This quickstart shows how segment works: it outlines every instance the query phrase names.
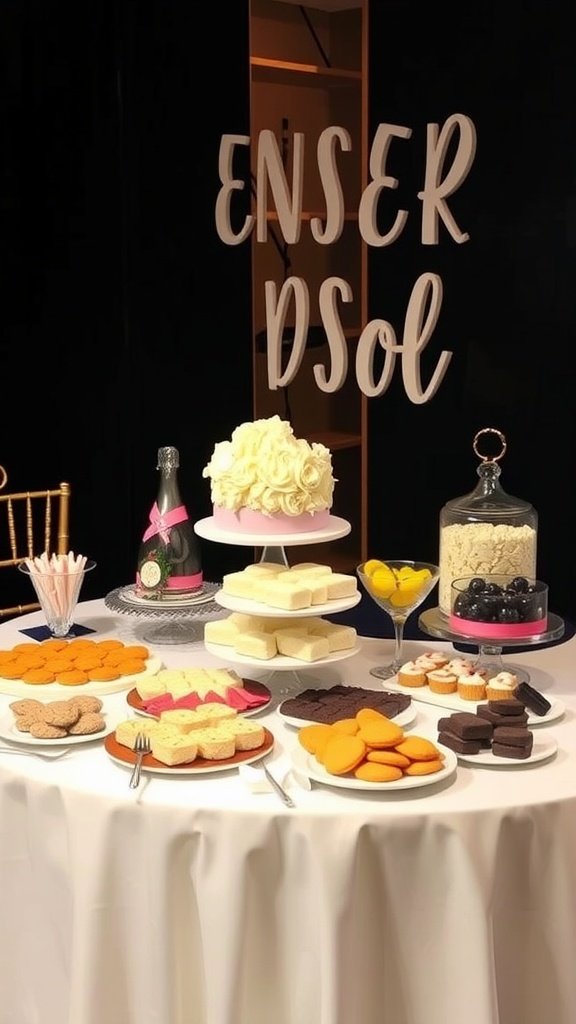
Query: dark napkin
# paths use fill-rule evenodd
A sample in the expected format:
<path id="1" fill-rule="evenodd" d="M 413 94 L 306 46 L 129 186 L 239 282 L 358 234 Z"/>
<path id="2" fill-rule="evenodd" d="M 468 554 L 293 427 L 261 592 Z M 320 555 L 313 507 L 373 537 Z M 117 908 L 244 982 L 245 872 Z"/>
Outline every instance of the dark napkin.
<path id="1" fill-rule="evenodd" d="M 37 641 L 41 641 L 52 638 L 52 634 L 47 626 L 36 627 L 21 629 L 20 632 Z M 87 634 L 96 632 L 95 629 L 78 624 L 73 624 L 66 638 L 62 639 L 77 637 Z"/>

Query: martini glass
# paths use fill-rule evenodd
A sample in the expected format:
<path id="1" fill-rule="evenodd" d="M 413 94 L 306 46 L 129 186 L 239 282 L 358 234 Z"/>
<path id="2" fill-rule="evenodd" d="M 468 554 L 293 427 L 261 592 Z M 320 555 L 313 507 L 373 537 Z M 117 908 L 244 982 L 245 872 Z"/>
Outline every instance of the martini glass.
<path id="1" fill-rule="evenodd" d="M 429 594 L 438 581 L 440 572 L 439 565 L 421 561 L 396 559 L 371 559 L 357 566 L 357 574 L 365 590 L 381 609 L 390 616 L 394 628 L 395 646 L 393 658 L 388 664 L 377 666 L 370 669 L 370 673 L 380 679 L 388 679 L 396 675 L 405 660 L 402 655 L 405 624 L 410 616 Z"/>

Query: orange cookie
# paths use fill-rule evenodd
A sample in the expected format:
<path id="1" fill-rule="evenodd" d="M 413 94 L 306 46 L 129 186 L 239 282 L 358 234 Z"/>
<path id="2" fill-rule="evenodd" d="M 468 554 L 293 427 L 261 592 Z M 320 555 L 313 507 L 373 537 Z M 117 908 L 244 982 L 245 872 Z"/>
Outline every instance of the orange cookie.
<path id="1" fill-rule="evenodd" d="M 3 678 L 16 680 L 21 678 L 22 672 L 26 670 L 17 659 L 6 663 L 1 666 L 1 674 Z"/>
<path id="2" fill-rule="evenodd" d="M 401 742 L 404 736 L 404 732 L 402 728 L 394 723 L 390 720 L 384 717 L 381 719 L 370 719 L 363 723 L 358 734 L 368 747 L 380 748 L 395 747 Z"/>
<path id="3" fill-rule="evenodd" d="M 117 667 L 109 666 L 99 666 L 87 670 L 88 679 L 92 681 L 97 681 L 101 682 L 117 680 L 121 677 L 121 672 Z"/>
<path id="4" fill-rule="evenodd" d="M 346 719 L 342 719 L 337 721 L 332 724 L 332 728 L 338 732 L 347 735 L 356 735 L 359 729 L 359 725 L 356 718 L 348 718 Z"/>
<path id="5" fill-rule="evenodd" d="M 87 671 L 91 669 L 102 667 L 102 658 L 97 654 L 90 652 L 86 653 L 82 652 L 74 659 L 74 667 L 84 671 Z"/>
<path id="6" fill-rule="evenodd" d="M 419 776 L 432 774 L 441 770 L 444 766 L 442 761 L 438 759 L 431 760 L 416 761 L 410 764 L 404 771 L 405 774 L 411 776 Z"/>
<path id="7" fill-rule="evenodd" d="M 141 673 L 145 670 L 146 664 L 144 660 L 133 658 L 128 659 L 122 659 L 117 666 L 122 676 L 124 676 Z"/>
<path id="8" fill-rule="evenodd" d="M 344 775 L 356 768 L 366 755 L 366 745 L 357 735 L 353 736 L 333 733 L 322 752 L 322 762 L 328 773 L 336 775 Z"/>
<path id="9" fill-rule="evenodd" d="M 440 759 L 442 754 L 431 740 L 418 736 L 408 736 L 400 743 L 395 745 L 395 749 L 400 753 L 405 755 L 413 761 L 426 761 Z"/>
<path id="10" fill-rule="evenodd" d="M 0 650 L 0 666 L 8 663 L 14 661 L 15 657 L 13 650 Z"/>
<path id="11" fill-rule="evenodd" d="M 117 650 L 118 652 L 123 658 L 130 659 L 137 658 L 135 659 L 145 660 L 150 657 L 150 651 L 145 645 L 129 645 Z"/>
<path id="12" fill-rule="evenodd" d="M 365 761 L 356 768 L 354 772 L 355 777 L 362 781 L 373 782 L 388 782 L 395 781 L 403 777 L 402 769 L 397 766 L 377 763 L 372 761 Z"/>
<path id="13" fill-rule="evenodd" d="M 96 643 L 97 650 L 102 652 L 122 649 L 124 645 L 121 640 L 111 639 L 98 641 Z"/>
<path id="14" fill-rule="evenodd" d="M 43 667 L 41 668 L 31 668 L 25 671 L 22 676 L 22 680 L 27 683 L 40 685 L 54 682 L 55 678 L 55 674 Z"/>
<path id="15" fill-rule="evenodd" d="M 81 685 L 89 681 L 87 673 L 75 668 L 59 673 L 56 678 L 57 682 L 63 685 Z"/>
<path id="16" fill-rule="evenodd" d="M 40 642 L 40 649 L 47 652 L 54 653 L 62 650 L 67 647 L 67 641 L 55 638 L 51 638 Z"/>
<path id="17" fill-rule="evenodd" d="M 397 750 L 382 749 L 378 750 L 369 750 L 367 756 L 367 761 L 383 765 L 390 765 L 402 768 L 408 767 L 411 763 L 410 759 L 406 756 L 397 752 Z"/>
<path id="18" fill-rule="evenodd" d="M 381 712 L 375 709 L 368 707 L 357 710 L 355 717 L 357 722 L 361 726 L 366 722 L 376 720 L 383 720 L 390 721 L 390 719 Z"/>
<path id="19" fill-rule="evenodd" d="M 301 727 L 298 732 L 298 739 L 300 743 L 308 753 L 315 755 L 319 749 L 325 745 L 329 737 L 333 735 L 333 731 L 330 725 L 322 723 L 318 723 Z"/>
<path id="20" fill-rule="evenodd" d="M 13 648 L 13 652 L 18 654 L 21 653 L 36 653 L 38 649 L 38 644 L 34 642 L 23 642 L 16 644 Z"/>
<path id="21" fill-rule="evenodd" d="M 19 656 L 18 661 L 23 670 L 28 669 L 38 669 L 44 667 L 47 659 L 39 653 L 33 653 L 29 654 L 27 653 Z"/>
<path id="22" fill-rule="evenodd" d="M 96 646 L 96 641 L 86 638 L 78 638 L 67 642 L 67 649 L 69 653 L 75 655 L 81 651 L 87 651 Z"/>
<path id="23" fill-rule="evenodd" d="M 63 671 L 66 671 L 75 667 L 72 659 L 59 655 L 57 653 L 47 659 L 44 667 L 56 674 Z"/>

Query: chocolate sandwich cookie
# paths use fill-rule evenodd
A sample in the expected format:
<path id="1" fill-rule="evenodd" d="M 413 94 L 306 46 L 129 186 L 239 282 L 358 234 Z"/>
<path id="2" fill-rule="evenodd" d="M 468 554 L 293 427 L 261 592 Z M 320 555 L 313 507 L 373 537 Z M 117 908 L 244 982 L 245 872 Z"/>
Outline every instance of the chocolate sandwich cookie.
<path id="1" fill-rule="evenodd" d="M 522 748 L 530 753 L 533 745 L 533 734 L 527 727 L 501 726 L 495 726 L 493 733 L 493 744 L 500 744 L 508 746 Z"/>
<path id="2" fill-rule="evenodd" d="M 528 721 L 528 715 L 526 711 L 522 711 L 522 713 L 517 715 L 503 714 L 502 715 L 495 711 L 491 710 L 487 704 L 477 706 L 477 715 L 484 718 L 495 726 L 499 725 L 510 726 L 519 726 L 526 725 Z M 504 702 L 493 702 L 496 704 Z"/>
<path id="3" fill-rule="evenodd" d="M 502 715 L 509 715 L 514 716 L 522 714 L 524 711 L 524 704 L 519 700 L 515 698 L 511 698 L 493 701 L 488 701 L 488 708 L 492 711 Z"/>
<path id="4" fill-rule="evenodd" d="M 477 739 L 464 739 L 447 729 L 438 733 L 438 742 L 457 753 L 473 755 L 478 754 L 481 748 L 481 741 Z"/>
<path id="5" fill-rule="evenodd" d="M 544 716 L 551 708 L 551 703 L 537 690 L 526 682 L 523 682 L 518 685 L 516 692 L 518 699 L 535 714 L 540 717 Z"/>
<path id="6" fill-rule="evenodd" d="M 456 712 L 447 717 L 440 718 L 438 722 L 438 730 L 451 732 L 463 739 L 488 739 L 492 736 L 493 724 L 473 713 L 469 712 Z"/>
<path id="7" fill-rule="evenodd" d="M 505 758 L 522 760 L 530 757 L 531 749 L 494 742 L 492 745 L 492 751 L 493 755 Z"/>

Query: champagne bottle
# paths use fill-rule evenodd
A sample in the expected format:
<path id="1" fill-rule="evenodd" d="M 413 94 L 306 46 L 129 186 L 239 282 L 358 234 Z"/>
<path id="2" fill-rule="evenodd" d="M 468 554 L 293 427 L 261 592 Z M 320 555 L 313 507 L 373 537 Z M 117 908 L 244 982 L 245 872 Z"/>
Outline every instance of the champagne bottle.
<path id="1" fill-rule="evenodd" d="M 194 594 L 201 590 L 203 581 L 199 543 L 187 510 L 181 499 L 178 480 L 179 452 L 174 446 L 159 447 L 157 468 L 161 474 L 157 497 L 149 515 L 149 524 L 144 533 L 139 551 L 136 579 L 137 590 L 142 596 L 165 600 Z"/>

